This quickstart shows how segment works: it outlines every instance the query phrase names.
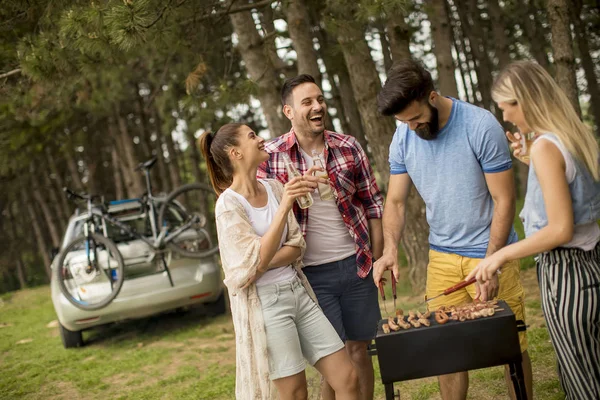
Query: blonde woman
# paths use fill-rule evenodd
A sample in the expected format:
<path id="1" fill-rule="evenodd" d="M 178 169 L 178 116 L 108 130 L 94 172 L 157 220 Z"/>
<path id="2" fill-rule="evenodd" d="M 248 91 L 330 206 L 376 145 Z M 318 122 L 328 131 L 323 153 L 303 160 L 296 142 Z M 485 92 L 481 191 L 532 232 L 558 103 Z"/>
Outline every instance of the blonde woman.
<path id="1" fill-rule="evenodd" d="M 526 239 L 505 247 L 482 261 L 466 279 L 476 276 L 480 282 L 488 281 L 505 262 L 537 254 L 537 269 L 543 311 L 558 360 L 559 378 L 568 399 L 600 399 L 600 229 L 596 221 L 600 218 L 599 148 L 590 130 L 582 123 L 565 94 L 543 68 L 532 62 L 518 62 L 510 65 L 500 74 L 493 86 L 492 93 L 494 100 L 503 111 L 504 120 L 517 126 L 519 133 L 506 132 L 516 157 L 527 163 L 519 139 L 524 134 L 533 133 L 534 140 L 529 153 L 529 174 L 524 207 L 520 215 L 524 223 Z"/>
<path id="2" fill-rule="evenodd" d="M 214 134 L 208 133 L 200 138 L 200 147 L 205 157 L 211 182 L 218 196 L 215 210 L 221 260 L 225 275 L 224 282 L 228 289 L 236 339 L 236 399 L 306 399 L 308 394 L 305 373 L 305 359 L 320 372 L 334 389 L 338 399 L 357 400 L 359 393 L 357 376 L 342 342 L 335 330 L 316 303 L 315 295 L 301 269 L 305 243 L 295 218 L 291 211 L 295 199 L 314 190 L 316 181 L 305 178 L 294 178 L 284 186 L 276 180 L 257 180 L 256 175 L 258 166 L 270 157 L 264 148 L 264 140 L 247 126 L 239 124 L 226 124 Z"/>

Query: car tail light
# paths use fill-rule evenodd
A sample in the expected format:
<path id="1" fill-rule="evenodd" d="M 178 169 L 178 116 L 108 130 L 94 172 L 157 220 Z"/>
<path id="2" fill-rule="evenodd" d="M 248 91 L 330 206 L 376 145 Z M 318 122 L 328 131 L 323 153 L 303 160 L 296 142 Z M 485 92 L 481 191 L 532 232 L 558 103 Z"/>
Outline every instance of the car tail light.
<path id="1" fill-rule="evenodd" d="M 190 299 L 197 299 L 201 298 L 206 297 L 212 294 L 212 292 L 205 292 L 207 293 L 202 293 L 197 295 L 191 296 Z"/>

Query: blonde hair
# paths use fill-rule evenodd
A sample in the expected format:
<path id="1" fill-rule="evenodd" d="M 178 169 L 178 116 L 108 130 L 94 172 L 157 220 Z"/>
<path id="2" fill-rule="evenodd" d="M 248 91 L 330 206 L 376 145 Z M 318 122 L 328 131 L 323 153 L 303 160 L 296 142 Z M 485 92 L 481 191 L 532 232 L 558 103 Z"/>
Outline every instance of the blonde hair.
<path id="1" fill-rule="evenodd" d="M 564 92 L 544 69 L 538 64 L 528 61 L 513 62 L 501 72 L 494 83 L 492 89 L 492 96 L 495 103 L 503 102 L 520 105 L 526 122 L 533 131 L 540 133 L 552 133 L 556 135 L 575 158 L 582 161 L 596 181 L 600 180 L 600 174 L 598 162 L 599 152 L 599 146 L 591 131 L 580 119 L 574 108 Z"/>

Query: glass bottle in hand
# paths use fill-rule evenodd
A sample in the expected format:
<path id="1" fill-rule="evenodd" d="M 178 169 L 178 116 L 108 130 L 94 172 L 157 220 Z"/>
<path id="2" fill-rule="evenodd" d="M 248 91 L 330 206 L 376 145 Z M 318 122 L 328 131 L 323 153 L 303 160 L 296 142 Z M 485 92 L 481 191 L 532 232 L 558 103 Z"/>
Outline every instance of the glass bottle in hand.
<path id="1" fill-rule="evenodd" d="M 530 161 L 530 154 L 531 146 L 532 146 L 535 139 L 535 132 L 529 132 L 525 133 L 520 133 L 521 139 L 520 139 L 522 147 L 521 150 L 519 157 L 520 158 L 525 161 L 528 162 Z"/>
<path id="2" fill-rule="evenodd" d="M 288 181 L 296 177 L 300 177 L 302 176 L 286 153 L 281 153 L 288 176 Z M 296 200 L 300 208 L 304 209 L 310 207 L 313 203 L 313 199 L 310 193 L 307 193 L 306 195 L 296 198 Z"/>
<path id="3" fill-rule="evenodd" d="M 318 189 L 321 200 L 329 201 L 334 199 L 334 195 L 330 185 L 328 175 L 323 161 L 321 157 L 317 151 L 313 149 L 312 151 L 312 155 L 314 166 L 322 167 L 323 171 L 319 171 L 315 172 L 315 176 L 328 180 L 328 183 L 318 183 Z"/>

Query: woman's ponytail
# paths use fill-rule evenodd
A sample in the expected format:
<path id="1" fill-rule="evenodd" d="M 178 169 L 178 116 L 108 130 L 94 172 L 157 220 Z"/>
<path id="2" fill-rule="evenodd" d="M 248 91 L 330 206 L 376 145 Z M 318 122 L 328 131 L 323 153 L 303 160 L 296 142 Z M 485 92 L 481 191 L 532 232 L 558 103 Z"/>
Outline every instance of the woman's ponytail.
<path id="1" fill-rule="evenodd" d="M 232 179 L 233 169 L 227 153 L 228 148 L 238 145 L 237 134 L 241 124 L 226 124 L 215 133 L 206 132 L 198 140 L 200 149 L 203 155 L 206 160 L 207 168 L 212 186 L 218 196 L 231 185 Z"/>

